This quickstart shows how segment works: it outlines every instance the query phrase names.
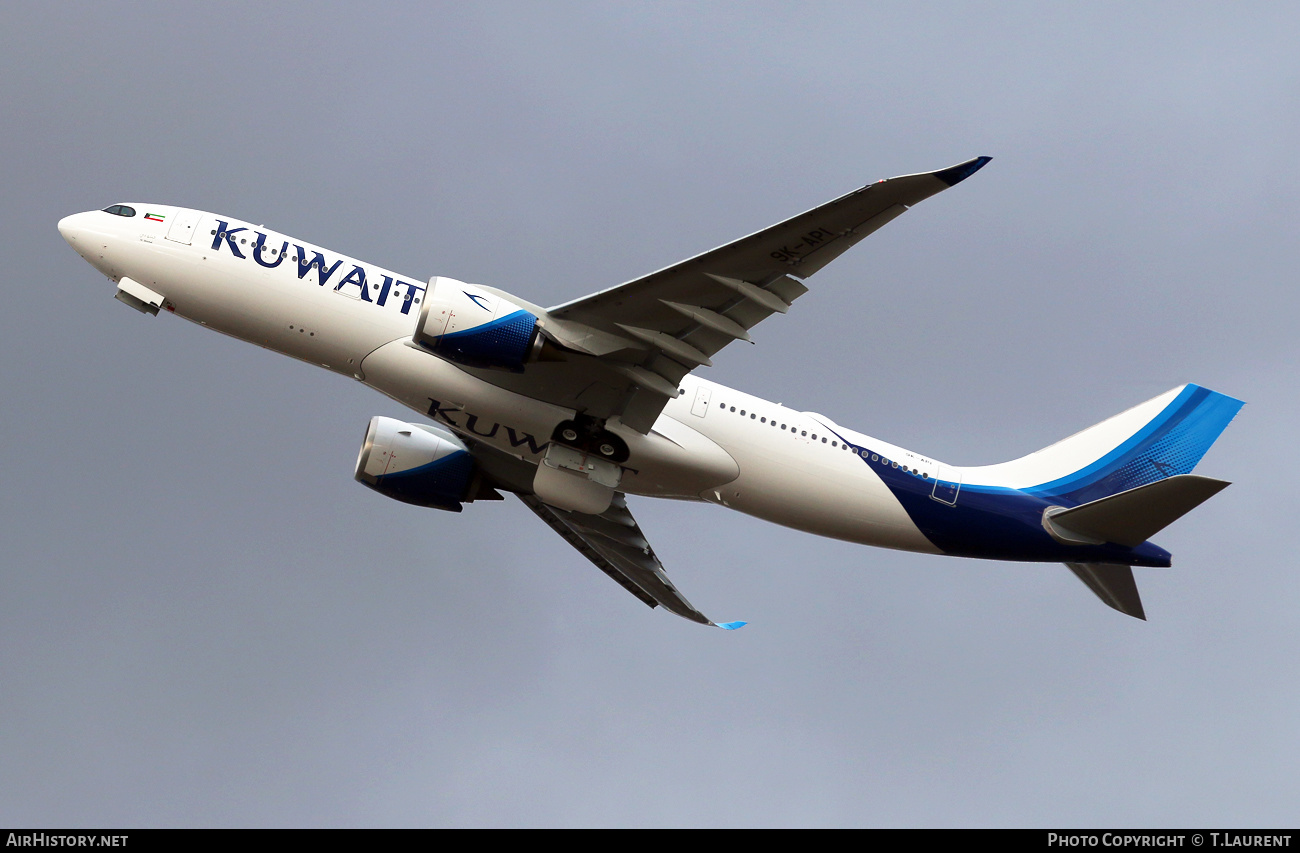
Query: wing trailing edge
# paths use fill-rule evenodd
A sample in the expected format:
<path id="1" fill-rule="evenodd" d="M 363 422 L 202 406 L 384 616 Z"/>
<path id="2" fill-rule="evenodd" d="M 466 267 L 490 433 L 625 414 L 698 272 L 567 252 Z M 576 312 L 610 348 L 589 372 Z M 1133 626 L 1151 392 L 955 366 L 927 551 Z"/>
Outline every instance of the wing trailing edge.
<path id="1" fill-rule="evenodd" d="M 625 494 L 616 493 L 608 510 L 598 516 L 565 510 L 549 505 L 534 495 L 519 493 L 520 500 L 580 553 L 639 600 L 651 607 L 662 606 L 669 611 L 690 621 L 734 631 L 748 623 L 742 621 L 715 623 L 690 604 L 667 577 L 662 566 L 627 507 Z"/>
<path id="2" fill-rule="evenodd" d="M 937 171 L 900 176 L 872 183 L 769 227 L 634 280 L 544 310 L 546 333 L 572 352 L 572 365 L 534 365 L 534 373 L 547 376 L 548 402 L 580 409 L 599 419 L 617 415 L 630 428 L 647 433 L 684 375 L 710 363 L 713 355 L 735 340 L 751 341 L 750 330 L 772 314 L 788 312 L 793 301 L 809 291 L 803 281 L 916 204 L 957 184 L 987 164 L 991 158 L 980 157 Z M 577 399 L 593 383 L 611 388 L 607 400 Z"/>

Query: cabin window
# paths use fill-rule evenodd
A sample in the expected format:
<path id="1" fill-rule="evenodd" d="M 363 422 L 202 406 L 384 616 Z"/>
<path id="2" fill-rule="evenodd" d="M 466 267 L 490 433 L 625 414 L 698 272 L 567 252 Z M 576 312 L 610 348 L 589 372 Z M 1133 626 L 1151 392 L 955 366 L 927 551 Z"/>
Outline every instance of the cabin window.
<path id="1" fill-rule="evenodd" d="M 136 210 L 130 206 L 122 205 L 114 205 L 104 209 L 103 212 L 107 212 L 116 215 L 127 217 L 134 217 L 136 214 Z"/>

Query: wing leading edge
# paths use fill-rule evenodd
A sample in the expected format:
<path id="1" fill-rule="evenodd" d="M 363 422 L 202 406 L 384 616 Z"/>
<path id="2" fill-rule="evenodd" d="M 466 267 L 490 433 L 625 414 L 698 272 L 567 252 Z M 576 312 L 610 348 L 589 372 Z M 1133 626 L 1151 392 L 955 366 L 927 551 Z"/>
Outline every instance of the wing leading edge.
<path id="1" fill-rule="evenodd" d="M 560 324 L 576 323 L 632 345 L 606 357 L 624 364 L 624 374 L 645 393 L 656 398 L 648 407 L 656 416 L 683 376 L 697 367 L 711 365 L 711 356 L 736 339 L 750 341 L 749 330 L 774 313 L 787 313 L 791 303 L 808 290 L 800 281 L 817 272 L 861 240 L 918 203 L 962 181 L 990 161 L 986 156 L 942 170 L 893 178 L 873 183 L 763 230 L 619 286 L 551 308 L 547 313 Z M 654 419 L 632 407 L 633 420 L 647 429 Z"/>
<path id="2" fill-rule="evenodd" d="M 665 311 L 660 301 L 690 300 L 708 296 L 715 307 L 740 295 L 771 309 L 762 316 L 784 311 L 778 302 L 738 289 L 731 282 L 747 282 L 762 290 L 772 290 L 771 284 L 785 275 L 807 278 L 910 207 L 968 178 L 992 159 L 982 156 L 946 169 L 880 180 L 760 231 L 632 281 L 549 309 L 554 318 L 576 320 L 616 332 L 618 323 L 644 323 L 652 316 L 662 320 L 660 331 L 683 327 L 680 312 Z M 723 346 L 736 336 L 725 336 L 720 342 Z"/>
<path id="3" fill-rule="evenodd" d="M 699 623 L 731 630 L 744 626 L 744 622 L 713 623 L 680 594 L 664 572 L 663 568 L 627 507 L 625 496 L 617 492 L 609 509 L 600 515 L 591 515 L 563 510 L 545 503 L 533 495 L 518 494 L 524 504 L 589 560 L 649 607 L 661 606 L 682 617 Z"/>
<path id="4" fill-rule="evenodd" d="M 600 419 L 618 417 L 624 425 L 643 433 L 648 432 L 683 376 L 700 366 L 711 366 L 711 357 L 734 340 L 751 341 L 749 330 L 773 313 L 786 313 L 794 300 L 809 290 L 802 282 L 867 236 L 918 203 L 964 180 L 991 160 L 981 157 L 945 169 L 881 180 L 760 231 L 632 281 L 545 310 L 544 332 L 563 350 L 554 358 L 531 365 L 525 374 L 510 374 L 499 371 L 472 371 L 484 379 L 511 390 Z"/>

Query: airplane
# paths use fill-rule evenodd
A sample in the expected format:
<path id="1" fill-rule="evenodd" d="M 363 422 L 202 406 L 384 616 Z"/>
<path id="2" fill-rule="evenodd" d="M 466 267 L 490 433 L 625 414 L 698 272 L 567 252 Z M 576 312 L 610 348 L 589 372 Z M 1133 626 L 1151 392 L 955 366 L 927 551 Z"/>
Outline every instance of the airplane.
<path id="1" fill-rule="evenodd" d="M 164 312 L 355 379 L 428 418 L 427 424 L 376 416 L 369 422 L 355 467 L 355 479 L 389 499 L 457 513 L 468 503 L 514 495 L 575 549 L 644 604 L 730 631 L 745 622 L 712 622 L 677 590 L 629 509 L 627 495 L 707 502 L 817 535 L 880 547 L 968 558 L 1063 563 L 1105 604 L 1126 615 L 1146 619 L 1132 567 L 1170 567 L 1172 556 L 1149 538 L 1229 484 L 1191 471 L 1244 403 L 1194 384 L 1182 385 L 1043 449 L 1000 465 L 956 466 L 846 428 L 821 414 L 794 410 L 696 376 L 728 343 L 753 340 L 750 331 L 809 291 L 804 281 L 861 240 L 925 199 L 964 181 L 991 160 L 979 157 L 948 168 L 877 181 L 768 228 L 620 285 L 546 309 L 493 287 L 434 276 L 427 283 L 231 217 L 168 205 L 129 203 L 67 216 L 57 227 L 72 248 L 115 285 L 115 299 L 150 316 Z"/>

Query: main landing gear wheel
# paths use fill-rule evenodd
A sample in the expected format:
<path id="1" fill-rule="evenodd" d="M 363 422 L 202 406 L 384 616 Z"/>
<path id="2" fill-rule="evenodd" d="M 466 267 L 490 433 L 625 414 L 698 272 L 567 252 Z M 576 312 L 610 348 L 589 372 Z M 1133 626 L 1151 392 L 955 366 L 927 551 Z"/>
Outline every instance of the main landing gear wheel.
<path id="1" fill-rule="evenodd" d="M 631 454 L 625 442 L 616 435 L 602 427 L 601 422 L 587 416 L 580 415 L 573 420 L 561 422 L 555 429 L 552 435 L 552 440 L 585 453 L 603 458 L 616 463 L 624 463 Z"/>

